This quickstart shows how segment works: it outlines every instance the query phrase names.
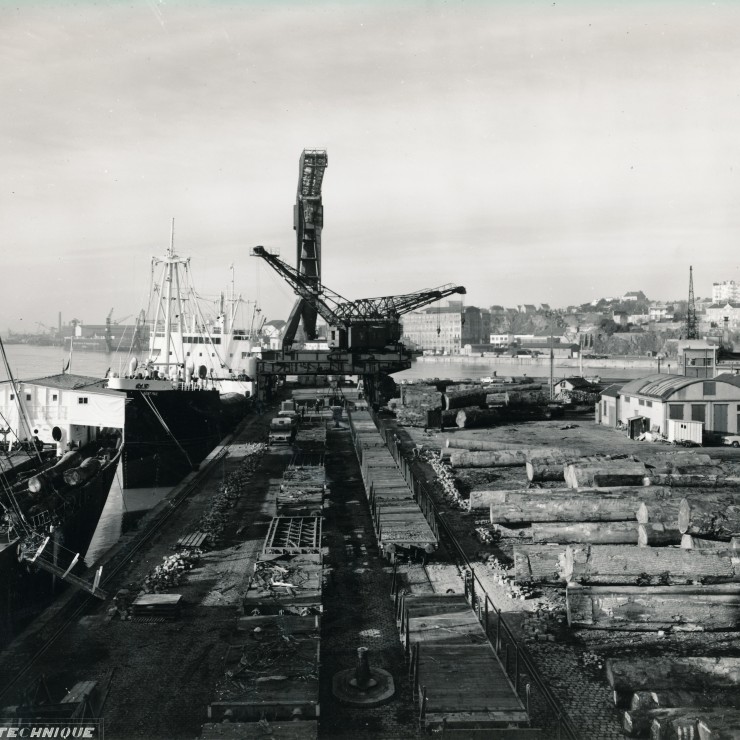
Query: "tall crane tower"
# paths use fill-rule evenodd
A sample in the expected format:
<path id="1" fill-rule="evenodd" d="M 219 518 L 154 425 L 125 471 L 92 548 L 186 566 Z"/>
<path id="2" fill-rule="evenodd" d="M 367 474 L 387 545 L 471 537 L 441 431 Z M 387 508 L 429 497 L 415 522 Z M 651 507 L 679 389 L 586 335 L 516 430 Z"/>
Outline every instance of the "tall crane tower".
<path id="1" fill-rule="evenodd" d="M 304 275 L 261 246 L 256 246 L 251 254 L 263 259 L 288 282 L 302 301 L 325 319 L 329 327 L 328 343 L 330 347 L 351 350 L 379 350 L 399 343 L 402 331 L 400 317 L 404 314 L 453 294 L 466 294 L 466 288 L 449 284 L 427 290 L 409 294 L 361 299 L 350 301 L 310 277 Z M 296 324 L 290 334 L 290 321 L 283 340 L 284 349 L 290 347 L 294 340 Z"/>
<path id="2" fill-rule="evenodd" d="M 693 267 L 691 265 L 690 267 L 689 289 L 686 322 L 686 339 L 699 339 L 697 325 L 696 311 L 693 284 Z"/>
<path id="3" fill-rule="evenodd" d="M 302 151 L 299 164 L 299 176 L 296 203 L 294 207 L 294 226 L 297 242 L 296 267 L 298 272 L 305 280 L 306 286 L 316 291 L 321 282 L 321 233 L 323 226 L 323 207 L 321 193 L 324 172 L 328 164 L 327 152 L 323 150 L 307 150 Z M 294 324 L 293 334 L 297 328 L 298 323 L 302 322 L 306 339 L 316 339 L 316 329 L 317 313 L 315 308 L 303 298 L 299 298 L 292 311 L 288 324 Z"/>

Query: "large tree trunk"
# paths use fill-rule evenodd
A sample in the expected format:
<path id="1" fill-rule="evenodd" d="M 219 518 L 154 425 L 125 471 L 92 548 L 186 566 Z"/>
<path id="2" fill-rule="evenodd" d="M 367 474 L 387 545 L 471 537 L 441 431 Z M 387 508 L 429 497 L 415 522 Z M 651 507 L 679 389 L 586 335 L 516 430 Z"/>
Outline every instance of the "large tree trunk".
<path id="1" fill-rule="evenodd" d="M 710 454 L 706 453 L 690 452 L 673 452 L 655 453 L 653 465 L 656 469 L 665 468 L 667 470 L 659 470 L 659 472 L 670 472 L 671 469 L 676 467 L 702 465 L 713 465 L 717 462 L 711 458 Z"/>
<path id="2" fill-rule="evenodd" d="M 660 547 L 676 545 L 680 543 L 681 539 L 681 535 L 676 525 L 672 526 L 668 526 L 660 522 L 637 523 L 638 545 L 642 547 Z"/>
<path id="3" fill-rule="evenodd" d="M 488 393 L 492 394 L 493 393 L 518 391 L 528 392 L 541 391 L 543 387 L 541 384 L 534 383 L 520 384 L 495 383 L 483 386 L 484 390 Z"/>
<path id="4" fill-rule="evenodd" d="M 540 458 L 546 455 L 555 456 L 564 459 L 572 459 L 580 456 L 580 450 L 564 448 L 524 448 L 492 451 L 454 452 L 451 456 L 451 463 L 453 467 L 492 467 L 525 466 L 528 460 L 534 458 Z"/>
<path id="5" fill-rule="evenodd" d="M 631 737 L 649 737 L 653 720 L 657 718 L 661 719 L 670 717 L 681 716 L 686 712 L 686 707 L 682 706 L 676 708 L 664 707 L 654 707 L 650 709 L 631 709 L 624 712 L 623 717 L 622 726 L 625 734 Z"/>
<path id="6" fill-rule="evenodd" d="M 458 410 L 455 422 L 458 428 L 488 427 L 503 420 L 503 416 L 501 410 L 497 409 L 481 409 L 472 407 Z"/>
<path id="7" fill-rule="evenodd" d="M 566 594 L 568 624 L 573 627 L 633 631 L 653 631 L 670 629 L 699 630 L 740 630 L 740 587 L 736 584 L 718 584 L 706 586 L 663 586 L 646 588 L 641 586 L 588 586 L 569 582 Z M 655 665 L 655 673 L 660 669 Z"/>
<path id="8" fill-rule="evenodd" d="M 674 494 L 671 488 L 653 487 L 648 488 L 638 487 L 628 487 L 604 489 L 573 489 L 561 487 L 556 488 L 506 489 L 488 489 L 481 486 L 473 489 L 470 494 L 470 509 L 477 509 L 486 508 L 493 503 L 518 503 L 521 496 L 532 496 L 539 502 L 545 501 L 547 497 L 557 501 L 564 498 L 568 499 L 585 500 L 591 496 L 598 500 L 612 501 L 620 497 L 630 499 L 634 504 L 635 509 L 630 516 L 623 520 L 634 520 L 634 514 L 642 501 L 661 501 L 665 499 L 669 500 Z M 677 516 L 679 499 L 676 499 L 676 518 Z M 587 518 L 575 521 L 592 521 Z"/>
<path id="9" fill-rule="evenodd" d="M 561 544 L 578 543 L 607 544 L 637 544 L 638 540 L 637 524 L 633 521 L 625 522 L 588 522 L 566 523 L 535 523 L 530 527 L 529 532 L 534 543 L 557 543 Z"/>
<path id="10" fill-rule="evenodd" d="M 530 456 L 526 463 L 527 478 L 531 482 L 556 481 L 564 481 L 565 465 L 574 462 L 574 458 L 555 451 L 553 451 L 544 456 Z M 579 458 L 577 462 L 582 463 L 601 462 L 607 459 L 603 456 L 589 456 L 587 457 Z"/>
<path id="11" fill-rule="evenodd" d="M 636 516 L 637 522 L 641 524 L 654 523 L 661 523 L 668 529 L 674 529 L 678 532 L 678 517 L 680 506 L 680 499 L 642 497 L 636 510 Z M 651 487 L 643 489 L 647 492 L 653 490 Z"/>
<path id="12" fill-rule="evenodd" d="M 615 693 L 615 705 L 624 707 L 629 706 L 629 701 L 634 691 L 647 690 L 656 691 L 680 688 L 691 690 L 724 689 L 740 691 L 740 657 L 708 657 L 702 656 L 686 657 L 665 655 L 642 658 L 606 659 L 606 675 L 608 683 Z"/>
<path id="13" fill-rule="evenodd" d="M 724 709 L 690 708 L 683 708 L 682 711 L 674 710 L 675 714 L 664 714 L 654 717 L 651 723 L 651 737 L 663 740 L 684 740 L 688 738 L 699 738 L 699 740 L 720 740 L 737 739 L 740 735 L 740 711 Z"/>
<path id="14" fill-rule="evenodd" d="M 431 409 L 426 411 L 426 427 L 437 429 L 443 426 L 446 427 L 455 427 L 456 425 L 457 410 L 450 411 L 439 409 Z"/>
<path id="15" fill-rule="evenodd" d="M 645 690 L 636 691 L 632 696 L 629 708 L 634 711 L 643 711 L 660 708 L 693 707 L 723 707 L 740 708 L 740 692 L 727 689 L 697 690 L 678 689 L 667 689 L 655 691 Z"/>
<path id="16" fill-rule="evenodd" d="M 485 405 L 487 392 L 480 387 L 472 389 L 458 390 L 448 389 L 443 397 L 444 408 L 448 410 L 455 409 L 461 409 L 465 407 L 471 407 Z"/>
<path id="17" fill-rule="evenodd" d="M 512 496 L 506 502 L 490 504 L 490 517 L 492 523 L 567 522 L 589 522 L 634 521 L 636 507 L 639 501 L 634 497 L 584 496 L 556 497 L 549 495 L 523 493 L 514 500 Z M 471 492 L 471 510 L 473 506 L 473 494 L 480 494 L 484 492 Z"/>
<path id="18" fill-rule="evenodd" d="M 604 487 L 639 485 L 643 485 L 644 479 L 647 474 L 647 470 L 644 463 L 620 461 L 591 464 L 583 464 L 577 463 L 569 464 L 565 469 L 565 480 L 567 485 L 572 488 L 599 486 Z"/>
<path id="19" fill-rule="evenodd" d="M 564 553 L 564 547 L 556 545 L 515 545 L 513 550 L 514 560 L 514 582 L 519 583 L 546 583 L 562 585 L 560 558 Z"/>
<path id="20" fill-rule="evenodd" d="M 490 393 L 486 396 L 486 404 L 490 405 L 503 402 L 507 405 L 512 406 L 542 405 L 550 401 L 542 390 L 532 392 L 526 391 L 513 391 Z"/>
<path id="21" fill-rule="evenodd" d="M 734 534 L 740 533 L 740 496 L 729 496 L 723 499 L 688 497 L 681 500 L 678 519 L 679 530 L 684 533 L 722 540 L 730 540 Z"/>
<path id="22" fill-rule="evenodd" d="M 562 573 L 563 579 L 569 582 L 574 581 L 584 584 L 604 585 L 609 584 L 621 585 L 658 586 L 740 582 L 740 562 L 735 565 L 729 553 L 710 550 L 685 550 L 678 548 L 639 548 L 616 545 L 571 545 L 566 548 Z"/>
<path id="23" fill-rule="evenodd" d="M 651 472 L 645 477 L 649 485 L 663 485 L 686 488 L 692 487 L 717 488 L 735 484 L 735 482 L 727 479 L 721 469 L 717 468 L 709 468 L 706 473 L 657 473 Z"/>
<path id="24" fill-rule="evenodd" d="M 686 549 L 696 549 L 719 550 L 730 552 L 732 548 L 731 542 L 716 540 L 705 539 L 687 534 L 682 534 L 680 542 L 681 548 Z"/>
<path id="25" fill-rule="evenodd" d="M 530 449 L 530 446 L 524 444 L 486 439 L 481 436 L 473 436 L 469 433 L 459 432 L 445 439 L 445 447 L 450 448 L 478 451 L 497 451 L 519 449 Z"/>
<path id="26" fill-rule="evenodd" d="M 635 521 L 635 514 L 643 501 L 661 500 L 671 490 L 660 488 L 634 488 L 626 487 L 605 490 L 597 489 L 579 489 L 473 490 L 470 494 L 470 508 L 484 508 L 487 503 L 491 505 L 491 521 L 510 522 L 566 522 Z M 494 516 L 502 517 L 498 521 Z"/>

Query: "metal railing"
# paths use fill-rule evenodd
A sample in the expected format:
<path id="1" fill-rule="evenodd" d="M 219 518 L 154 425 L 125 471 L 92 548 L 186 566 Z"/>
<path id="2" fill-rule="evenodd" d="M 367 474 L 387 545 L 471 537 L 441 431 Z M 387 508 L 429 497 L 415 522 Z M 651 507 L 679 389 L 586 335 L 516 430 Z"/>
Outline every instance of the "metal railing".
<path id="1" fill-rule="evenodd" d="M 502 614 L 502 610 L 497 607 L 486 591 L 475 570 L 444 518 L 439 516 L 439 512 L 428 485 L 412 469 L 413 464 L 402 453 L 400 440 L 394 431 L 383 426 L 373 413 L 379 430 L 411 489 L 417 502 L 438 539 L 443 539 L 457 564 L 463 571 L 465 596 L 481 623 L 490 642 L 517 694 L 524 704 L 530 717 L 535 717 L 534 724 L 550 731 L 553 738 L 559 740 L 579 740 L 578 733 L 562 705 L 547 684 L 526 647 L 518 641 Z M 392 592 L 398 603 L 399 582 L 394 567 Z"/>

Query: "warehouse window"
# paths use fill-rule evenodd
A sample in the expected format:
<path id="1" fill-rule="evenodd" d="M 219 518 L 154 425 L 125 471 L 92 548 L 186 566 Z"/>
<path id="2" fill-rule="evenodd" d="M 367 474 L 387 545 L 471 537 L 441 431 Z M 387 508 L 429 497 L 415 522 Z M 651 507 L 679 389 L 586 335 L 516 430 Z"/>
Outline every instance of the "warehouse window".
<path id="1" fill-rule="evenodd" d="M 58 400 L 58 396 L 56 393 L 52 395 L 52 401 L 56 401 Z"/>
<path id="2" fill-rule="evenodd" d="M 706 409 L 705 405 L 695 404 L 691 406 L 691 417 L 692 421 L 706 422 Z"/>
<path id="3" fill-rule="evenodd" d="M 683 420 L 684 416 L 684 409 L 683 404 L 669 404 L 669 418 L 673 420 Z"/>
<path id="4" fill-rule="evenodd" d="M 88 404 L 88 398 L 86 397 L 78 397 L 78 404 Z"/>
<path id="5" fill-rule="evenodd" d="M 716 382 L 703 382 L 703 391 L 704 395 L 716 395 Z"/>
<path id="6" fill-rule="evenodd" d="M 624 397 L 624 402 L 627 403 L 629 403 L 631 399 L 627 396 Z"/>
<path id="7" fill-rule="evenodd" d="M 653 405 L 652 401 L 646 401 L 646 406 L 648 407 L 652 407 Z"/>
<path id="8" fill-rule="evenodd" d="M 644 406 L 645 405 L 645 401 L 643 399 L 639 399 L 639 404 L 640 406 Z"/>

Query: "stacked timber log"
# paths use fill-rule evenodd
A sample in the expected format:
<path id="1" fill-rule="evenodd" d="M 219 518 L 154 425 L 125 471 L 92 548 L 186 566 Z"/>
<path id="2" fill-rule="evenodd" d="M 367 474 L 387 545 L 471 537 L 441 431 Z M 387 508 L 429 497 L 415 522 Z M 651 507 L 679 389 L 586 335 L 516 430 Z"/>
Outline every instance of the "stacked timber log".
<path id="1" fill-rule="evenodd" d="M 735 583 L 740 582 L 740 560 L 732 557 L 731 553 L 719 550 L 689 550 L 678 548 L 640 548 L 621 545 L 570 545 L 565 548 L 561 574 L 564 581 L 592 585 L 677 585 Z"/>
<path id="2" fill-rule="evenodd" d="M 442 409 L 442 394 L 434 385 L 422 384 L 401 385 L 400 405 L 396 409 L 396 417 L 400 424 L 423 427 L 428 425 L 428 412 Z"/>
<path id="3" fill-rule="evenodd" d="M 571 488 L 590 487 L 638 486 L 643 484 L 648 472 L 644 463 L 619 460 L 602 463 L 573 463 L 566 466 L 564 473 L 566 485 Z"/>
<path id="4" fill-rule="evenodd" d="M 541 456 L 530 455 L 526 463 L 527 480 L 531 482 L 565 481 L 565 468 L 569 465 L 575 463 L 586 465 L 591 464 L 603 463 L 613 458 L 607 455 L 582 456 L 577 458 L 556 449 L 549 451 L 547 455 Z"/>
<path id="5" fill-rule="evenodd" d="M 505 441 L 492 440 L 479 436 L 474 432 L 468 433 L 461 431 L 445 439 L 445 447 L 449 448 L 473 451 L 496 451 L 516 449 L 530 449 L 527 445 Z"/>
<path id="6" fill-rule="evenodd" d="M 709 705 L 711 701 L 704 701 L 707 696 L 733 695 L 737 699 L 740 695 L 740 657 L 676 656 L 663 656 L 640 659 L 608 659 L 606 663 L 606 678 L 612 690 L 615 705 L 620 708 L 630 708 L 637 711 L 651 709 L 650 703 L 644 704 L 644 699 L 639 694 L 651 692 L 650 698 L 659 707 L 668 708 L 681 700 L 689 702 L 684 706 L 697 706 L 694 702 Z"/>
<path id="7" fill-rule="evenodd" d="M 683 498 L 680 503 L 678 517 L 678 527 L 681 533 L 705 537 L 709 539 L 729 541 L 736 535 L 740 534 L 740 494 L 731 495 L 708 496 L 699 497 L 695 496 Z"/>
<path id="8" fill-rule="evenodd" d="M 565 459 L 572 459 L 581 457 L 581 450 L 574 448 L 524 448 L 518 449 L 482 450 L 470 452 L 465 451 L 453 452 L 450 457 L 450 462 L 453 467 L 461 468 L 525 466 L 531 458 L 554 457 Z"/>
<path id="9" fill-rule="evenodd" d="M 566 605 L 569 625 L 588 628 L 637 631 L 674 629 L 707 630 L 740 630 L 740 561 L 729 552 L 716 549 L 683 550 L 679 548 L 637 548 L 621 546 L 587 546 L 567 546 L 562 562 L 561 577 L 567 582 Z M 694 557 L 686 558 L 682 553 L 691 553 Z"/>
<path id="10" fill-rule="evenodd" d="M 479 386 L 475 388 L 465 389 L 448 389 L 443 397 L 443 408 L 447 410 L 458 409 L 462 409 L 470 407 L 485 406 L 487 393 L 483 387 Z"/>
<path id="11" fill-rule="evenodd" d="M 578 522 L 635 521 L 635 513 L 642 502 L 668 500 L 673 494 L 670 489 L 661 487 L 621 487 L 610 489 L 580 489 L 576 491 L 568 488 L 503 490 L 472 490 L 470 496 L 471 508 L 490 508 L 491 522 L 496 523 L 563 522 Z"/>

